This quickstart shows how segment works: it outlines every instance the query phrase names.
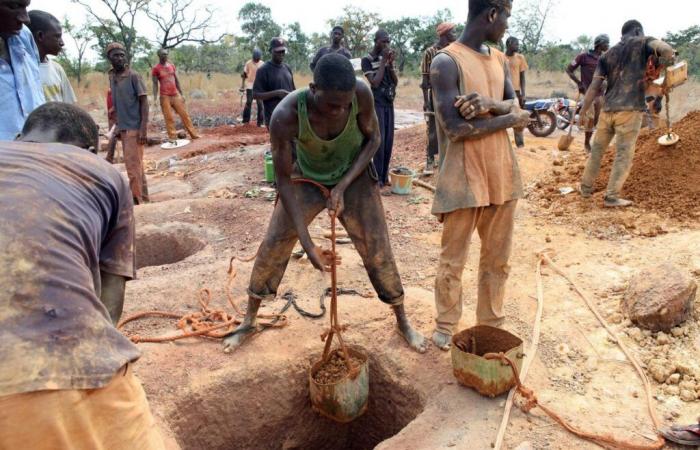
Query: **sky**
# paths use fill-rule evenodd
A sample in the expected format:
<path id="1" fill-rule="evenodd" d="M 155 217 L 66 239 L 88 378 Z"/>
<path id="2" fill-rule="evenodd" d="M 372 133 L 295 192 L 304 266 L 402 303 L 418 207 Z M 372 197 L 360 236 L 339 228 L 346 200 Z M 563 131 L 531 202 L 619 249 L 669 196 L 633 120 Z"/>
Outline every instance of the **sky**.
<path id="1" fill-rule="evenodd" d="M 637 19 L 643 24 L 647 35 L 661 37 L 668 31 L 677 31 L 700 23 L 700 1 L 694 0 L 556 0 L 556 6 L 545 30 L 545 39 L 569 43 L 582 34 L 593 36 L 606 32 L 614 43 L 619 39 L 621 26 L 628 19 Z M 378 13 L 385 19 L 395 19 L 405 16 L 432 16 L 437 10 L 447 8 L 452 12 L 455 22 L 465 22 L 467 13 L 468 0 L 432 0 L 428 1 L 410 0 L 355 0 L 351 1 L 307 0 L 258 0 L 271 8 L 273 17 L 277 23 L 284 24 L 298 21 L 307 35 L 316 32 L 328 32 L 327 20 L 338 16 L 345 5 L 350 4 Z M 236 23 L 237 12 L 246 1 L 216 0 L 194 0 L 194 5 L 201 7 L 209 4 L 218 9 L 216 31 L 237 33 L 239 29 Z M 29 9 L 42 9 L 62 19 L 65 15 L 73 22 L 78 24 L 84 21 L 85 15 L 81 6 L 74 4 L 69 0 L 32 0 Z M 70 39 L 66 39 L 68 53 L 73 51 L 69 44 Z M 138 30 L 147 30 L 148 26 L 145 22 Z M 514 0 L 515 13 L 518 8 L 518 0 Z M 87 0 L 98 5 L 100 0 Z M 662 2 L 663 8 L 658 7 Z"/>

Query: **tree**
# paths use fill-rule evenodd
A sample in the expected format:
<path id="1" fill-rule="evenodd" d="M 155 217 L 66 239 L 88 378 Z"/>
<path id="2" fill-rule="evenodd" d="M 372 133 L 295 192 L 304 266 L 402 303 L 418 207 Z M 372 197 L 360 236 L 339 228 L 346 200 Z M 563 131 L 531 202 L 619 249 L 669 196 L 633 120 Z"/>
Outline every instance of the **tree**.
<path id="1" fill-rule="evenodd" d="M 438 25 L 444 22 L 451 22 L 453 18 L 451 11 L 448 9 L 438 10 L 432 17 L 425 17 L 421 18 L 421 27 L 414 32 L 414 37 L 412 41 L 414 52 L 422 52 L 426 49 L 434 44 L 438 39 L 436 33 L 436 29 Z M 459 29 L 460 26 L 456 27 Z M 460 32 L 461 30 L 456 30 Z"/>
<path id="2" fill-rule="evenodd" d="M 148 6 L 149 0 L 72 0 L 72 2 L 83 6 L 89 15 L 93 17 L 99 25 L 92 28 L 99 30 L 102 34 L 103 38 L 106 37 L 112 42 L 116 41 L 122 43 L 125 48 L 128 60 L 131 61 L 135 54 L 134 50 L 138 38 L 135 27 L 136 17 Z M 101 4 L 108 12 L 106 15 L 95 9 L 93 6 Z M 104 47 L 99 50 L 101 54 Z"/>
<path id="3" fill-rule="evenodd" d="M 238 16 L 241 29 L 244 35 L 239 44 L 248 48 L 251 50 L 256 47 L 264 51 L 266 50 L 271 39 L 281 35 L 282 29 L 272 18 L 271 9 L 268 7 L 259 3 L 247 2 L 240 10 Z"/>
<path id="4" fill-rule="evenodd" d="M 547 22 L 556 4 L 556 0 L 528 0 L 521 3 L 517 11 L 513 13 L 512 29 L 515 31 L 511 34 L 520 40 L 521 48 L 521 52 L 533 54 L 538 52 L 543 41 L 544 30 Z"/>
<path id="5" fill-rule="evenodd" d="M 402 18 L 381 23 L 380 27 L 387 31 L 392 41 L 392 47 L 397 53 L 397 61 L 399 72 L 403 73 L 408 58 L 414 55 L 412 43 L 416 36 L 416 34 L 421 28 L 421 19 L 414 17 L 402 17 Z"/>
<path id="6" fill-rule="evenodd" d="M 285 27 L 284 33 L 287 38 L 288 49 L 289 51 L 285 61 L 296 71 L 304 71 L 308 70 L 311 57 L 310 53 L 311 51 L 309 38 L 302 30 L 299 22 L 295 22 L 286 26 Z"/>
<path id="7" fill-rule="evenodd" d="M 571 46 L 579 53 L 587 51 L 593 47 L 594 39 L 587 35 L 580 35 L 576 40 L 571 43 Z"/>
<path id="8" fill-rule="evenodd" d="M 345 37 L 348 48 L 352 55 L 356 57 L 360 56 L 367 52 L 373 45 L 373 41 L 371 33 L 376 29 L 380 21 L 380 16 L 376 13 L 372 13 L 351 5 L 344 6 L 342 15 L 334 19 L 328 21 L 329 27 L 340 26 L 344 28 L 345 32 Z"/>
<path id="9" fill-rule="evenodd" d="M 696 25 L 674 33 L 668 32 L 663 39 L 678 51 L 681 59 L 687 60 L 689 73 L 696 76 L 700 75 L 700 26 Z"/>
<path id="10" fill-rule="evenodd" d="M 136 30 L 128 30 L 120 31 L 118 26 L 114 21 L 108 20 L 104 20 L 100 25 L 89 26 L 94 38 L 94 42 L 92 47 L 97 53 L 106 58 L 104 51 L 108 44 L 115 41 L 122 42 L 116 37 L 123 33 L 134 38 L 130 40 L 129 49 L 130 54 L 129 61 L 132 62 L 136 57 L 145 55 L 151 50 L 151 43 L 145 38 L 137 35 Z"/>
<path id="11" fill-rule="evenodd" d="M 157 44 L 163 49 L 171 49 L 183 43 L 191 43 L 210 44 L 219 41 L 225 34 L 220 35 L 212 39 L 208 39 L 206 33 L 208 28 L 214 26 L 213 20 L 216 10 L 207 5 L 201 6 L 193 6 L 194 0 L 158 0 L 154 3 L 149 3 L 145 11 L 146 16 L 156 25 L 158 32 Z"/>
<path id="12" fill-rule="evenodd" d="M 77 79 L 78 86 L 80 86 L 82 75 L 87 72 L 87 67 L 84 66 L 84 60 L 85 54 L 90 44 L 93 40 L 94 36 L 86 20 L 82 26 L 78 28 L 69 21 L 66 16 L 62 25 L 63 31 L 69 35 L 74 42 L 77 52 L 77 58 L 71 58 L 63 51 L 59 56 L 59 60 L 67 70 L 69 74 Z"/>

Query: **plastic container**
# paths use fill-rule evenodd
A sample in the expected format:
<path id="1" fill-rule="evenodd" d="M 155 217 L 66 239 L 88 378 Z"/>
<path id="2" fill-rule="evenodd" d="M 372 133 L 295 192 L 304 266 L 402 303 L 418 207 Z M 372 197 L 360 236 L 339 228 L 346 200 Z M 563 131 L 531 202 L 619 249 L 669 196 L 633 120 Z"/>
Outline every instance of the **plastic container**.
<path id="1" fill-rule="evenodd" d="M 275 174 L 273 161 L 271 152 L 267 151 L 264 155 L 264 161 L 265 181 L 271 183 L 275 181 Z"/>
<path id="2" fill-rule="evenodd" d="M 355 347 L 348 346 L 348 353 L 363 361 L 354 377 L 348 376 L 332 384 L 321 384 L 316 381 L 313 376 L 322 365 L 323 359 L 316 362 L 309 371 L 309 377 L 310 397 L 313 409 L 322 415 L 339 423 L 349 423 L 362 415 L 367 411 L 369 392 L 369 365 L 367 355 Z"/>
<path id="3" fill-rule="evenodd" d="M 395 168 L 390 171 L 390 177 L 392 185 L 392 193 L 400 195 L 407 195 L 411 193 L 412 186 L 412 182 L 415 176 L 415 172 L 409 169 L 405 168 Z"/>
<path id="4" fill-rule="evenodd" d="M 492 397 L 500 395 L 510 390 L 516 383 L 511 367 L 499 360 L 487 360 L 483 356 L 489 353 L 504 353 L 510 360 L 514 362 L 519 372 L 522 368 L 523 360 L 523 341 L 516 336 L 502 329 L 482 325 L 467 329 L 453 336 L 451 352 L 454 375 L 460 384 L 474 389 L 482 395 Z"/>

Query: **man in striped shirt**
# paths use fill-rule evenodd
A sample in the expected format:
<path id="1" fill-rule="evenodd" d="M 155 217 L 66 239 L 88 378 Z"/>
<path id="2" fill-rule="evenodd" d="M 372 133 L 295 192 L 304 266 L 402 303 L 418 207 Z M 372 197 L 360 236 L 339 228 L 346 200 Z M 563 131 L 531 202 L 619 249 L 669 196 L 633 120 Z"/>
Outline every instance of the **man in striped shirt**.
<path id="1" fill-rule="evenodd" d="M 437 43 L 427 48 L 424 53 L 421 66 L 422 78 L 421 88 L 423 92 L 424 102 L 423 108 L 425 115 L 427 127 L 427 148 L 426 150 L 427 158 L 424 174 L 432 174 L 435 163 L 435 157 L 438 153 L 438 143 L 437 138 L 430 80 L 430 66 L 435 55 L 442 49 L 456 40 L 455 28 L 454 24 L 445 22 L 437 26 L 436 31 L 439 39 Z"/>

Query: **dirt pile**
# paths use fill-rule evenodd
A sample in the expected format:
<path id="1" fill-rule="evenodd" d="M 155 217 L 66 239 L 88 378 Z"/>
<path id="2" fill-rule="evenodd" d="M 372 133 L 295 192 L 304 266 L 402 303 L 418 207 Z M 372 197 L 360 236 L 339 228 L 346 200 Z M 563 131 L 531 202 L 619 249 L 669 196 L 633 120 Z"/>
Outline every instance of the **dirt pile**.
<path id="1" fill-rule="evenodd" d="M 419 124 L 402 129 L 395 132 L 392 160 L 392 167 L 404 166 L 415 170 L 422 168 L 425 164 L 426 155 L 427 137 L 426 128 L 424 124 Z"/>
<path id="2" fill-rule="evenodd" d="M 700 111 L 693 111 L 673 126 L 674 131 L 681 136 L 681 140 L 676 146 L 664 147 L 657 144 L 657 139 L 664 134 L 665 129 L 643 130 L 640 134 L 637 144 L 632 171 L 623 188 L 622 196 L 635 201 L 635 206 L 657 214 L 661 217 L 685 221 L 696 221 L 700 214 Z M 578 186 L 585 167 L 585 156 L 573 154 L 567 158 L 555 160 L 555 166 L 550 175 L 536 185 L 540 197 L 557 205 L 569 206 L 581 202 L 572 198 L 574 194 L 565 197 L 560 194 L 560 188 Z M 610 174 L 615 154 L 614 147 L 612 146 L 604 156 L 600 174 L 595 183 L 596 199 L 604 194 Z"/>
<path id="3" fill-rule="evenodd" d="M 345 358 L 339 350 L 335 350 L 331 355 L 328 361 L 323 364 L 313 376 L 315 381 L 320 384 L 332 384 L 341 380 L 347 376 L 348 370 Z M 353 367 L 359 367 L 363 362 L 362 360 L 354 356 L 350 355 L 350 362 Z"/>

